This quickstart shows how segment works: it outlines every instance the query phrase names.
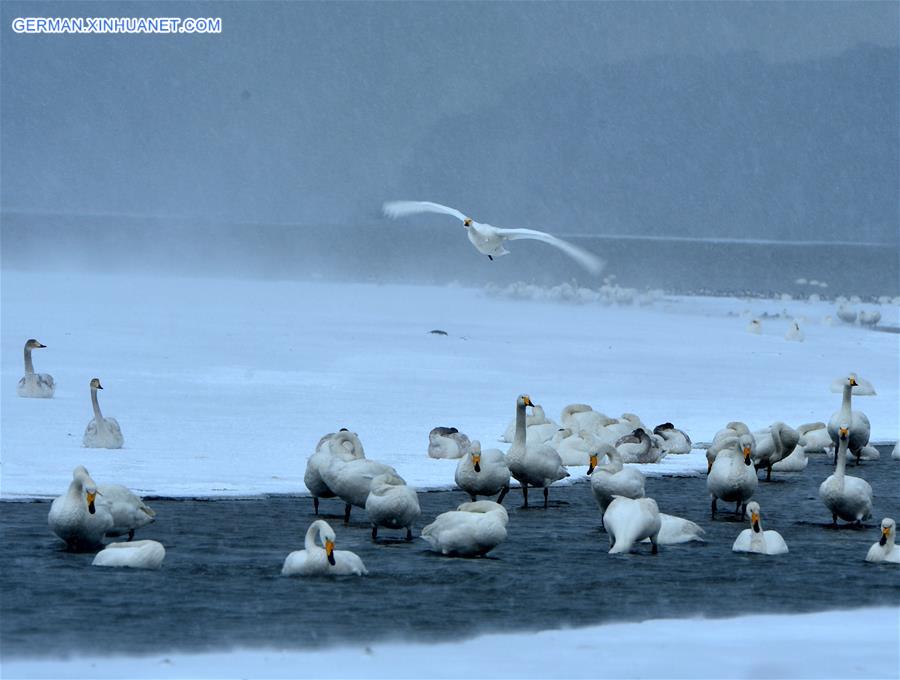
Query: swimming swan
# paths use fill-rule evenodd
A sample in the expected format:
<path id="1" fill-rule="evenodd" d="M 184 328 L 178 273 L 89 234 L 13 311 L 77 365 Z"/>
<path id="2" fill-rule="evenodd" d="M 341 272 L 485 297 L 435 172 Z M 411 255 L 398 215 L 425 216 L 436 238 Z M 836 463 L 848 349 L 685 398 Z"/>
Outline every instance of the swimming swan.
<path id="1" fill-rule="evenodd" d="M 507 453 L 506 459 L 511 475 L 520 482 L 523 490 L 524 507 L 528 507 L 528 486 L 543 487 L 544 507 L 548 507 L 548 486 L 554 482 L 569 476 L 562 464 L 559 454 L 547 444 L 530 444 L 526 442 L 525 411 L 526 406 L 534 406 L 528 395 L 519 395 L 516 404 L 516 427 L 515 440 Z"/>
<path id="2" fill-rule="evenodd" d="M 370 492 L 365 504 L 366 513 L 372 525 L 372 540 L 376 539 L 379 526 L 394 529 L 406 529 L 406 540 L 412 540 L 412 525 L 421 513 L 416 491 L 408 486 L 402 478 L 390 473 L 377 475 L 373 478 L 370 485 Z"/>
<path id="3" fill-rule="evenodd" d="M 879 541 L 872 545 L 869 550 L 866 557 L 866 561 L 871 562 L 884 562 L 900 564 L 900 552 L 895 545 L 896 526 L 895 521 L 891 518 L 884 518 L 881 523 L 881 536 Z"/>
<path id="4" fill-rule="evenodd" d="M 103 389 L 98 378 L 93 378 L 90 382 L 91 397 L 94 414 L 94 418 L 87 425 L 83 438 L 83 447 L 114 449 L 122 448 L 124 440 L 120 427 L 115 418 L 107 418 L 102 415 L 98 401 L 97 390 Z"/>
<path id="5" fill-rule="evenodd" d="M 109 544 L 95 556 L 92 562 L 92 566 L 111 567 L 123 567 L 155 570 L 160 568 L 165 557 L 165 547 L 160 543 L 151 539 L 131 542 L 118 542 Z"/>
<path id="6" fill-rule="evenodd" d="M 736 503 L 736 513 L 740 513 L 757 489 L 758 481 L 751 457 L 752 447 L 752 435 L 745 434 L 738 438 L 731 438 L 720 443 L 722 447 L 712 464 L 707 480 L 707 487 L 712 497 L 711 514 L 714 519 L 717 509 L 717 500 Z"/>
<path id="7" fill-rule="evenodd" d="M 653 554 L 658 553 L 658 537 L 661 527 L 661 520 L 659 511 L 656 501 L 651 498 L 630 499 L 617 495 L 608 506 L 603 516 L 603 523 L 609 536 L 610 544 L 609 554 L 630 552 L 636 543 L 646 538 L 650 539 Z"/>
<path id="8" fill-rule="evenodd" d="M 857 459 L 857 465 L 861 456 L 861 450 L 868 444 L 871 430 L 869 420 L 863 412 L 851 410 L 851 394 L 862 396 L 876 395 L 871 383 L 851 373 L 847 378 L 835 380 L 830 387 L 833 392 L 839 391 L 843 393 L 841 409 L 833 414 L 830 419 L 827 428 L 833 444 L 837 448 L 839 441 L 839 429 L 841 425 L 847 425 L 849 429 L 848 449 Z"/>
<path id="9" fill-rule="evenodd" d="M 837 519 L 840 518 L 848 522 L 860 523 L 871 516 L 873 504 L 873 494 L 872 487 L 863 479 L 845 474 L 846 456 L 849 440 L 849 428 L 845 423 L 838 428 L 839 442 L 834 474 L 830 475 L 819 487 L 819 497 L 832 513 L 833 524 L 837 524 Z"/>
<path id="10" fill-rule="evenodd" d="M 32 350 L 47 347 L 35 339 L 30 339 L 25 342 L 24 351 L 25 374 L 19 381 L 17 387 L 17 393 L 19 397 L 34 398 L 52 398 L 55 391 L 55 383 L 53 378 L 50 374 L 42 373 L 35 373 L 31 354 Z"/>
<path id="11" fill-rule="evenodd" d="M 58 497 L 52 502 L 48 517 L 49 528 L 72 549 L 79 550 L 91 549 L 101 545 L 104 537 L 114 524 L 113 517 L 106 508 L 96 506 L 97 485 L 83 466 L 77 466 L 73 472 L 73 478 L 66 493 Z"/>
<path id="12" fill-rule="evenodd" d="M 469 495 L 472 501 L 477 501 L 477 496 L 492 496 L 499 493 L 496 503 L 502 503 L 503 499 L 509 490 L 510 472 L 504 455 L 499 449 L 490 449 L 482 451 L 480 442 L 476 440 L 471 443 L 468 454 L 460 459 L 455 472 L 455 481 L 458 486 Z"/>
<path id="13" fill-rule="evenodd" d="M 492 501 L 477 501 L 460 504 L 456 510 L 443 513 L 423 529 L 421 537 L 428 542 L 432 550 L 448 556 L 461 557 L 483 556 L 503 542 L 507 536 L 508 513 L 503 506 Z"/>
<path id="14" fill-rule="evenodd" d="M 762 527 L 760 508 L 758 502 L 752 501 L 747 506 L 747 511 L 750 516 L 751 528 L 743 530 L 736 539 L 732 547 L 733 552 L 748 552 L 769 555 L 775 555 L 788 553 L 788 548 L 783 538 L 777 531 L 771 530 L 764 531 Z"/>
<path id="15" fill-rule="evenodd" d="M 315 520 L 308 529 L 305 538 L 305 549 L 292 552 L 285 559 L 282 570 L 283 576 L 325 576 L 366 575 L 368 572 L 362 560 L 354 552 L 334 550 L 335 542 L 335 533 L 328 523 L 323 520 Z M 317 537 L 323 548 L 316 544 Z"/>
<path id="16" fill-rule="evenodd" d="M 362 458 L 346 461 L 334 455 L 321 470 L 322 478 L 329 489 L 345 502 L 345 509 L 344 522 L 349 523 L 352 506 L 364 508 L 370 492 L 371 482 L 379 474 L 391 474 L 400 477 L 396 470 L 391 466 L 369 459 Z"/>
<path id="17" fill-rule="evenodd" d="M 465 456 L 471 443 L 467 435 L 460 432 L 454 427 L 434 427 L 429 434 L 429 439 L 428 456 L 432 458 L 441 459 L 457 459 Z"/>
<path id="18" fill-rule="evenodd" d="M 326 434 L 320 439 L 315 451 L 308 460 L 304 475 L 304 484 L 312 495 L 315 515 L 319 513 L 319 499 L 324 498 L 333 498 L 337 495 L 328 487 L 322 476 L 322 471 L 334 456 L 346 461 L 365 457 L 364 449 L 357 434 L 342 428 L 339 432 Z"/>
<path id="19" fill-rule="evenodd" d="M 541 241 L 557 248 L 573 259 L 592 274 L 598 274 L 603 268 L 603 261 L 587 251 L 568 242 L 541 231 L 530 229 L 505 229 L 474 221 L 455 209 L 432 202 L 414 201 L 393 201 L 384 203 L 383 210 L 387 216 L 394 218 L 421 213 L 436 213 L 449 215 L 457 218 L 462 222 L 470 241 L 477 250 L 491 259 L 508 254 L 503 243 L 508 240 L 528 239 Z"/>

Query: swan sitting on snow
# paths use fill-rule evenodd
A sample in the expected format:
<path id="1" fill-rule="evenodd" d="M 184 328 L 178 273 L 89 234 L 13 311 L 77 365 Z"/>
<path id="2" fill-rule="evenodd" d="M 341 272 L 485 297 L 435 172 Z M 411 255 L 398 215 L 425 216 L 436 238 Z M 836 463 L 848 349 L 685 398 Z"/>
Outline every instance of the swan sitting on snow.
<path id="1" fill-rule="evenodd" d="M 653 433 L 661 437 L 665 441 L 660 447 L 664 455 L 673 454 L 677 455 L 690 453 L 692 449 L 692 442 L 689 436 L 683 431 L 674 427 L 673 423 L 667 422 L 654 427 Z"/>
<path id="2" fill-rule="evenodd" d="M 476 439 L 471 445 L 467 454 L 459 460 L 455 474 L 455 483 L 470 496 L 473 502 L 477 500 L 477 496 L 492 496 L 499 493 L 496 503 L 502 503 L 503 499 L 509 490 L 510 472 L 504 454 L 498 449 L 490 449 L 482 451 L 480 442 Z"/>
<path id="3" fill-rule="evenodd" d="M 600 412 L 593 410 L 590 405 L 577 403 L 568 405 L 562 410 L 560 422 L 563 427 L 568 429 L 574 434 L 587 433 L 592 434 L 596 434 L 603 428 L 618 421 Z"/>
<path id="4" fill-rule="evenodd" d="M 658 537 L 661 527 L 661 520 L 659 511 L 656 501 L 650 498 L 632 499 L 620 496 L 615 496 L 603 516 L 603 523 L 610 540 L 610 554 L 629 552 L 633 548 L 634 544 L 646 538 L 650 539 L 653 554 L 658 553 Z"/>
<path id="5" fill-rule="evenodd" d="M 712 497 L 711 512 L 714 519 L 717 509 L 717 500 L 736 503 L 736 513 L 740 513 L 757 489 L 758 481 L 751 457 L 752 448 L 751 444 L 752 438 L 748 433 L 738 438 L 731 438 L 722 443 L 722 447 L 712 464 L 707 480 L 707 487 Z"/>
<path id="6" fill-rule="evenodd" d="M 421 213 L 436 213 L 450 215 L 460 220 L 467 231 L 468 238 L 478 251 L 491 259 L 508 254 L 504 246 L 505 241 L 523 239 L 538 240 L 553 246 L 572 258 L 592 274 L 598 274 L 603 266 L 602 260 L 587 251 L 568 242 L 541 231 L 530 229 L 504 229 L 495 227 L 489 224 L 477 222 L 455 209 L 432 202 L 416 201 L 394 201 L 384 203 L 383 208 L 386 215 L 393 218 Z"/>
<path id="7" fill-rule="evenodd" d="M 772 468 L 774 464 L 790 456 L 799 442 L 800 438 L 799 432 L 781 422 L 775 422 L 769 428 L 752 433 L 756 443 L 755 450 L 750 454 L 757 469 L 767 469 L 766 481 L 770 481 Z"/>
<path id="8" fill-rule="evenodd" d="M 292 552 L 285 559 L 282 570 L 282 576 L 325 576 L 366 575 L 368 572 L 363 562 L 355 553 L 348 551 L 339 551 L 334 549 L 336 537 L 334 532 L 328 523 L 322 520 L 315 520 L 308 529 L 305 538 L 305 549 Z M 316 543 L 317 537 L 322 546 Z"/>
<path id="9" fill-rule="evenodd" d="M 863 412 L 852 410 L 851 395 L 867 396 L 875 395 L 875 390 L 869 382 L 860 378 L 854 374 L 850 374 L 847 378 L 835 380 L 830 387 L 833 392 L 843 392 L 841 410 L 835 412 L 830 418 L 827 429 L 834 446 L 837 447 L 839 442 L 839 427 L 846 424 L 849 429 L 848 449 L 857 459 L 857 464 L 861 457 L 863 448 L 868 444 L 871 430 L 869 420 Z"/>
<path id="10" fill-rule="evenodd" d="M 547 444 L 531 444 L 526 441 L 525 412 L 526 406 L 534 406 L 528 395 L 519 395 L 516 404 L 516 428 L 515 439 L 507 454 L 506 459 L 511 475 L 520 482 L 523 490 L 524 507 L 528 507 L 528 486 L 543 488 L 544 507 L 548 507 L 548 487 L 554 482 L 569 476 L 568 472 L 563 466 L 559 454 Z"/>
<path id="11" fill-rule="evenodd" d="M 801 437 L 800 441 L 789 456 L 772 465 L 772 470 L 779 472 L 800 472 L 806 469 L 809 461 L 806 452 L 805 439 Z"/>
<path id="12" fill-rule="evenodd" d="M 334 498 L 336 495 L 325 482 L 322 476 L 322 472 L 334 456 L 345 461 L 359 459 L 365 457 L 364 449 L 357 434 L 342 428 L 339 432 L 326 434 L 320 439 L 315 451 L 308 460 L 304 475 L 304 484 L 312 495 L 315 515 L 319 513 L 319 499 L 324 498 Z"/>
<path id="13" fill-rule="evenodd" d="M 732 552 L 747 552 L 768 555 L 784 554 L 788 552 L 788 548 L 783 538 L 777 531 L 771 530 L 764 531 L 762 527 L 760 508 L 759 504 L 754 501 L 747 504 L 747 511 L 750 516 L 751 528 L 743 530 L 738 536 L 733 545 Z"/>
<path id="14" fill-rule="evenodd" d="M 432 428 L 429 434 L 429 439 L 428 456 L 437 459 L 456 459 L 464 457 L 468 451 L 470 444 L 468 436 L 462 433 L 456 427 L 439 427 Z"/>
<path id="15" fill-rule="evenodd" d="M 641 428 L 637 428 L 631 433 L 620 437 L 615 443 L 615 447 L 621 455 L 624 463 L 657 463 L 666 455 L 664 451 L 658 447 L 647 432 Z"/>
<path id="16" fill-rule="evenodd" d="M 843 423 L 838 430 L 839 442 L 835 466 L 835 472 L 822 483 L 819 488 L 819 495 L 822 501 L 831 512 L 833 523 L 837 524 L 838 518 L 859 524 L 871 516 L 873 504 L 873 494 L 872 487 L 863 479 L 845 474 L 846 456 L 849 439 L 849 427 Z"/>
<path id="17" fill-rule="evenodd" d="M 36 398 L 52 398 L 55 391 L 55 383 L 53 378 L 50 374 L 42 373 L 35 373 L 31 354 L 32 350 L 47 347 L 35 339 L 30 339 L 25 342 L 24 353 L 25 374 L 19 381 L 17 387 L 17 393 L 19 397 Z"/>
<path id="18" fill-rule="evenodd" d="M 161 543 L 151 540 L 142 540 L 133 542 L 121 542 L 113 543 L 107 546 L 95 556 L 92 562 L 92 566 L 111 567 L 122 567 L 155 570 L 160 568 L 165 558 L 165 548 Z"/>
<path id="19" fill-rule="evenodd" d="M 507 536 L 508 513 L 503 506 L 491 501 L 477 501 L 460 504 L 456 511 L 451 511 L 440 514 L 434 521 L 423 529 L 421 537 L 426 540 L 434 551 L 448 556 L 465 557 L 483 556 L 505 540 Z"/>
<path id="20" fill-rule="evenodd" d="M 806 453 L 823 453 L 834 446 L 827 428 L 826 424 L 822 422 L 805 423 L 798 427 L 797 431 L 805 442 L 804 446 Z"/>
<path id="21" fill-rule="evenodd" d="M 884 518 L 881 523 L 881 536 L 878 542 L 872 545 L 869 550 L 866 557 L 866 561 L 871 562 L 884 562 L 900 564 L 900 552 L 895 545 L 896 525 L 894 520 L 890 518 Z"/>
<path id="22" fill-rule="evenodd" d="M 345 502 L 345 509 L 344 522 L 348 525 L 353 505 L 364 509 L 370 492 L 372 480 L 379 474 L 390 474 L 400 477 L 394 467 L 369 459 L 363 458 L 346 461 L 334 455 L 324 467 L 320 468 L 323 481 L 333 493 Z"/>
<path id="23" fill-rule="evenodd" d="M 372 525 L 372 540 L 376 539 L 379 526 L 394 529 L 406 528 L 406 540 L 412 540 L 412 525 L 421 513 L 417 495 L 414 489 L 407 486 L 404 480 L 395 475 L 389 473 L 375 476 L 371 481 L 370 490 L 365 506 L 368 517 Z"/>
<path id="24" fill-rule="evenodd" d="M 56 498 L 51 505 L 48 517 L 48 523 L 52 531 L 72 549 L 81 550 L 90 549 L 102 544 L 103 539 L 114 524 L 113 517 L 106 508 L 96 506 L 97 485 L 82 465 L 73 470 L 73 478 L 66 493 Z"/>
<path id="25" fill-rule="evenodd" d="M 588 466 L 591 452 L 596 446 L 598 441 L 594 435 L 584 431 L 574 432 L 569 428 L 560 428 L 548 444 L 556 450 L 565 466 Z"/>
<path id="26" fill-rule="evenodd" d="M 115 418 L 103 416 L 99 406 L 97 391 L 103 388 L 98 378 L 93 378 L 90 382 L 91 399 L 94 413 L 94 418 L 88 423 L 83 436 L 83 447 L 114 449 L 122 448 L 124 441 L 120 426 Z"/>
<path id="27" fill-rule="evenodd" d="M 542 406 L 538 405 L 534 405 L 530 414 L 526 412 L 526 433 L 529 439 L 538 442 L 545 442 L 551 439 L 559 428 L 552 420 L 548 419 Z M 515 440 L 515 436 L 516 420 L 514 419 L 508 424 L 500 441 L 511 443 Z"/>

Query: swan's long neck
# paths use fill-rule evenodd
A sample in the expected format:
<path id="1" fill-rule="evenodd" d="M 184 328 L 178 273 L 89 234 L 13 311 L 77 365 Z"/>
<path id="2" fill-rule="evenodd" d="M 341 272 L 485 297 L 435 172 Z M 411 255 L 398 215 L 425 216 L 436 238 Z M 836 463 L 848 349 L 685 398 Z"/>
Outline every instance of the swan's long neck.
<path id="1" fill-rule="evenodd" d="M 514 443 L 524 447 L 526 443 L 526 408 L 524 404 L 517 403 L 516 421 L 516 425 Z"/>
<path id="2" fill-rule="evenodd" d="M 67 494 L 69 500 L 78 503 L 80 503 L 83 497 L 83 483 L 81 477 L 75 477 L 69 486 Z"/>
<path id="3" fill-rule="evenodd" d="M 618 473 L 624 469 L 624 463 L 621 455 L 616 449 L 612 449 L 606 452 L 606 456 L 610 461 L 608 465 L 604 466 L 610 473 Z"/>
<path id="4" fill-rule="evenodd" d="M 845 422 L 849 423 L 852 412 L 851 407 L 851 400 L 852 386 L 848 384 L 843 386 L 843 393 L 841 413 Z"/>
<path id="5" fill-rule="evenodd" d="M 751 546 L 754 550 L 758 550 L 762 552 L 766 552 L 766 543 L 764 533 L 765 533 L 760 519 L 757 523 L 759 527 L 759 532 L 755 531 L 751 525 Z"/>
<path id="6" fill-rule="evenodd" d="M 307 552 L 313 552 L 317 550 L 321 550 L 320 546 L 317 545 L 316 540 L 319 530 L 318 524 L 314 522 L 308 529 L 305 536 L 304 546 Z"/>
<path id="7" fill-rule="evenodd" d="M 24 349 L 24 354 L 25 374 L 33 374 L 34 370 L 32 358 L 31 348 L 26 346 Z"/>
<path id="8" fill-rule="evenodd" d="M 840 488 L 843 488 L 844 483 L 846 462 L 847 443 L 848 439 L 840 439 L 836 458 L 835 477 Z"/>
<path id="9" fill-rule="evenodd" d="M 91 387 L 91 397 L 94 414 L 96 421 L 102 421 L 102 414 L 99 405 L 97 393 L 97 388 Z"/>
<path id="10" fill-rule="evenodd" d="M 774 450 L 779 457 L 783 457 L 784 451 L 784 444 L 781 438 L 782 436 L 782 430 L 780 426 L 778 426 L 773 428 L 771 433 L 773 442 Z"/>

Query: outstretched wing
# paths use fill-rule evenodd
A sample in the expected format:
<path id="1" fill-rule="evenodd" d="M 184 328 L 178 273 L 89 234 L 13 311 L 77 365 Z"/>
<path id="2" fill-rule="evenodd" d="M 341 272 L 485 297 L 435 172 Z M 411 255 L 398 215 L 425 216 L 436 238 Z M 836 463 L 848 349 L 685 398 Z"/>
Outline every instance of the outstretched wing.
<path id="1" fill-rule="evenodd" d="M 385 214 L 390 217 L 395 218 L 413 214 L 424 213 L 435 213 L 451 215 L 457 218 L 461 221 L 465 221 L 466 216 L 456 209 L 432 202 L 422 201 L 391 201 L 383 203 L 383 210 Z"/>
<path id="2" fill-rule="evenodd" d="M 541 231 L 529 229 L 505 229 L 497 228 L 496 230 L 503 238 L 511 240 L 524 239 L 538 240 L 560 249 L 580 264 L 587 270 L 593 274 L 598 274 L 602 269 L 605 263 L 600 258 L 585 250 L 566 241 Z"/>

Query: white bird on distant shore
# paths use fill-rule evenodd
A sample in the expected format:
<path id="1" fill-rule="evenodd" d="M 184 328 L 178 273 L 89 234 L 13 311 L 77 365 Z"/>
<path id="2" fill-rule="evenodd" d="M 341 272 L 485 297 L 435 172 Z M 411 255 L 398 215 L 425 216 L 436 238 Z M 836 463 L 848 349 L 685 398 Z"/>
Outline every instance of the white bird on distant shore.
<path id="1" fill-rule="evenodd" d="M 123 447 L 124 439 L 120 426 L 115 418 L 103 416 L 99 406 L 97 391 L 103 388 L 98 378 L 93 378 L 90 382 L 91 399 L 94 413 L 94 417 L 86 427 L 83 439 L 83 446 L 90 448 L 118 449 Z"/>
<path id="2" fill-rule="evenodd" d="M 468 237 L 477 250 L 491 259 L 508 254 L 503 243 L 508 240 L 528 239 L 541 241 L 553 246 L 567 254 L 592 274 L 598 274 L 603 268 L 603 261 L 587 251 L 568 242 L 541 231 L 530 229 L 510 229 L 498 228 L 488 224 L 477 222 L 455 209 L 437 203 L 422 201 L 390 201 L 383 204 L 384 214 L 393 218 L 422 213 L 434 213 L 450 215 L 459 219 L 467 231 Z"/>
<path id="3" fill-rule="evenodd" d="M 24 358 L 25 374 L 19 381 L 17 387 L 17 394 L 21 397 L 52 398 L 55 390 L 55 382 L 51 374 L 41 373 L 35 373 L 31 353 L 33 349 L 47 348 L 36 339 L 28 339 L 24 346 Z"/>

